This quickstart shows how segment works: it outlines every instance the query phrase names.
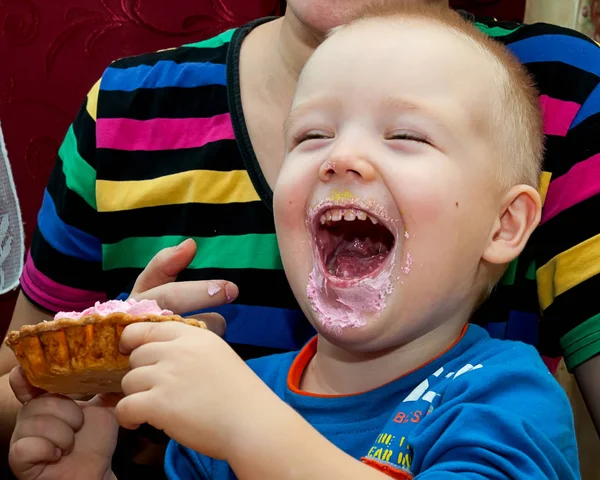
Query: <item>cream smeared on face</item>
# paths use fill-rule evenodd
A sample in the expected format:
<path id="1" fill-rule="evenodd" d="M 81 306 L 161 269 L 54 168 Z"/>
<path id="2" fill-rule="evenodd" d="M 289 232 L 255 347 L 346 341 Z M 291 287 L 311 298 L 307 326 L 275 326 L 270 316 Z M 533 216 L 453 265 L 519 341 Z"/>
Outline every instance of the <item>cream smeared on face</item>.
<path id="1" fill-rule="evenodd" d="M 325 329 L 337 334 L 348 328 L 359 328 L 365 326 L 369 318 L 379 315 L 386 308 L 386 299 L 393 289 L 392 272 L 394 268 L 399 235 L 395 223 L 388 218 L 383 207 L 372 200 L 359 200 L 342 193 L 337 193 L 310 209 L 307 218 L 307 228 L 313 236 L 313 269 L 309 276 L 306 294 L 317 320 Z"/>

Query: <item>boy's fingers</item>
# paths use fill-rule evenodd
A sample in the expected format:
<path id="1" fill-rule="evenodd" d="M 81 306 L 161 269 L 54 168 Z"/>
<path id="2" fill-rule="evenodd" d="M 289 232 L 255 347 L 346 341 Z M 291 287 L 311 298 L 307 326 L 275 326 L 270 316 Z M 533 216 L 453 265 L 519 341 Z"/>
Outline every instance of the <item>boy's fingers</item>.
<path id="1" fill-rule="evenodd" d="M 182 335 L 188 334 L 197 328 L 178 322 L 141 322 L 130 324 L 124 329 L 120 339 L 120 351 L 124 354 L 128 354 L 135 350 L 143 345 L 155 342 L 166 342 L 174 340 Z"/>
<path id="2" fill-rule="evenodd" d="M 208 313 L 204 314 L 199 314 L 186 317 L 187 318 L 192 318 L 204 322 L 209 330 L 221 337 L 225 334 L 226 328 L 226 322 L 223 316 L 219 314 L 215 313 Z"/>
<path id="3" fill-rule="evenodd" d="M 137 428 L 141 425 L 145 423 L 151 424 L 150 411 L 149 406 L 152 405 L 152 399 L 151 392 L 145 391 L 126 397 L 118 403 L 115 412 L 118 423 L 124 428 L 132 430 Z"/>
<path id="4" fill-rule="evenodd" d="M 9 383 L 14 394 L 18 401 L 24 404 L 37 397 L 47 392 L 30 384 L 22 368 L 18 366 L 11 370 L 9 377 Z"/>
<path id="5" fill-rule="evenodd" d="M 132 290 L 131 296 L 137 298 L 136 295 L 144 292 L 158 286 L 174 281 L 179 273 L 190 264 L 196 252 L 196 245 L 193 239 L 186 239 L 177 246 L 163 249 L 155 255 L 137 279 Z"/>
<path id="6" fill-rule="evenodd" d="M 136 300 L 149 299 L 156 300 L 159 306 L 164 309 L 170 310 L 177 314 L 183 314 L 211 308 L 231 302 L 236 299 L 239 294 L 238 287 L 233 283 L 223 280 L 204 281 L 170 282 L 136 294 L 130 297 Z"/>
<path id="7" fill-rule="evenodd" d="M 36 468 L 42 469 L 44 463 L 48 463 L 58 461 L 62 455 L 61 450 L 48 439 L 39 437 L 22 438 L 13 443 L 10 449 L 8 458 L 10 466 L 17 477 L 26 473 L 30 475 L 30 479 L 39 476 L 32 470 Z"/>

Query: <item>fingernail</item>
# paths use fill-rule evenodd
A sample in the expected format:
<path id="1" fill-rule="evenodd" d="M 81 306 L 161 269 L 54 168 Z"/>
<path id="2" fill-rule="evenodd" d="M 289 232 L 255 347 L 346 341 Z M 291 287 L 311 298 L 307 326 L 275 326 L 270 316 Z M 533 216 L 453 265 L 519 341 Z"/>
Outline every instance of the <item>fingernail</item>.
<path id="1" fill-rule="evenodd" d="M 187 240 L 187 239 L 183 241 L 175 247 L 173 251 L 175 252 L 179 251 L 182 247 L 182 246 Z"/>
<path id="2" fill-rule="evenodd" d="M 215 283 L 211 282 L 209 282 L 208 287 L 208 294 L 211 298 L 212 297 L 221 291 L 221 287 Z"/>
<path id="3" fill-rule="evenodd" d="M 227 303 L 231 303 L 233 300 L 233 299 L 230 294 L 228 290 L 228 283 L 225 283 L 224 287 L 226 299 Z"/>

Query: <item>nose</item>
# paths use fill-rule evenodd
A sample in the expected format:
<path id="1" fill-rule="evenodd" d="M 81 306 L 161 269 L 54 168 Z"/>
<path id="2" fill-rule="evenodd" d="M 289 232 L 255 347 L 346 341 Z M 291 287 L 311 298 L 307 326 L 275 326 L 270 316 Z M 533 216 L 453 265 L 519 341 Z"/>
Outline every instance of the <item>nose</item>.
<path id="1" fill-rule="evenodd" d="M 369 182 L 375 179 L 376 173 L 372 165 L 365 157 L 358 154 L 346 153 L 342 155 L 332 155 L 324 161 L 319 170 L 319 177 L 321 181 L 328 182 L 336 178 L 347 180 L 361 180 L 365 182 Z"/>

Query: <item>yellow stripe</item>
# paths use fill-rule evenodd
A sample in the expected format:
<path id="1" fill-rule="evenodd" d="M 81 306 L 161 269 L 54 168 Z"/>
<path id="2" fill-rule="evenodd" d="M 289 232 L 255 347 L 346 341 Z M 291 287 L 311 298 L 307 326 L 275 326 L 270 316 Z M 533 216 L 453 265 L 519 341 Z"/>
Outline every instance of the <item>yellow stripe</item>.
<path id="1" fill-rule="evenodd" d="M 551 172 L 542 171 L 539 182 L 539 188 L 538 190 L 541 198 L 542 204 L 543 205 L 544 204 L 552 174 Z"/>
<path id="2" fill-rule="evenodd" d="M 261 200 L 260 199 L 246 171 L 238 170 L 224 172 L 205 170 L 193 170 L 148 180 L 132 181 L 119 181 L 97 180 L 96 186 L 98 211 L 103 212 L 130 210 L 139 208 L 177 204 L 196 203 L 221 204 L 232 203 L 243 203 Z"/>
<path id="3" fill-rule="evenodd" d="M 537 271 L 538 295 L 542 311 L 550 306 L 556 297 L 592 277 L 600 272 L 600 235 L 596 235 L 582 243 L 556 256 Z"/>
<path id="4" fill-rule="evenodd" d="M 89 92 L 87 98 L 87 103 L 86 108 L 88 113 L 95 122 L 97 119 L 97 108 L 99 91 L 101 79 L 94 84 L 94 85 Z"/>

